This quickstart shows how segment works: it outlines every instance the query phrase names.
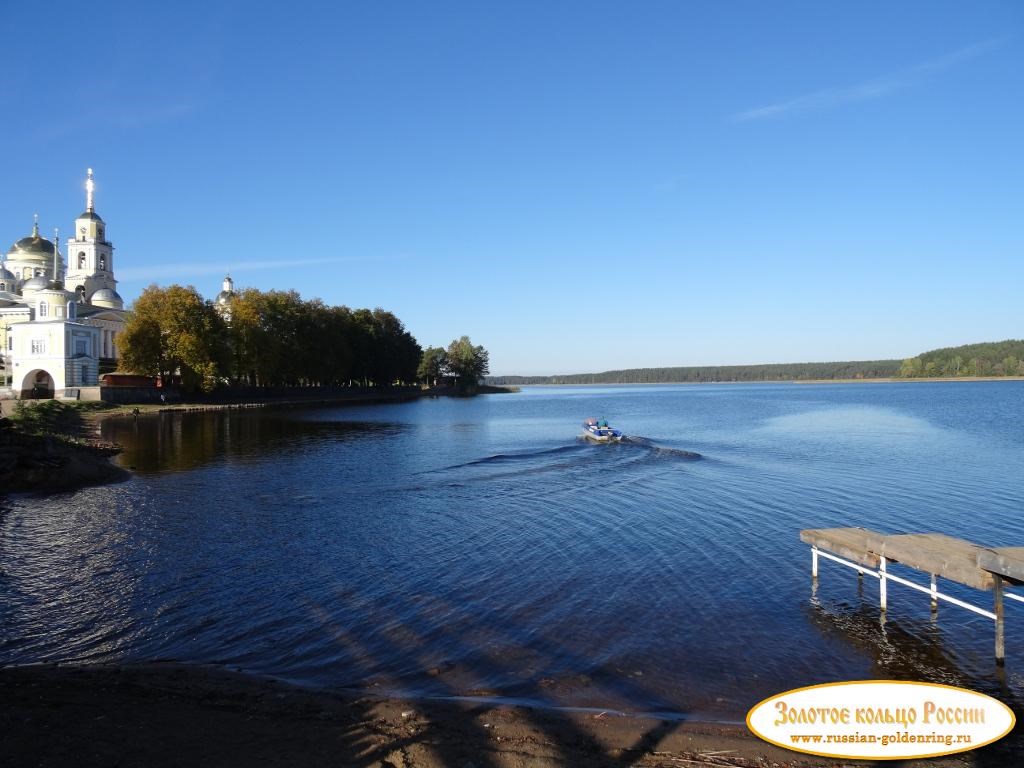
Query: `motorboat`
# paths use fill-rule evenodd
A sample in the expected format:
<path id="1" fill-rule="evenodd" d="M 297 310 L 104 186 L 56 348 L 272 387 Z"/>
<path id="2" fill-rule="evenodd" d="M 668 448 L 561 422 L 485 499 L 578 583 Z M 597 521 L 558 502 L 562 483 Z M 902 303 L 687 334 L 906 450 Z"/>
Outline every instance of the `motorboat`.
<path id="1" fill-rule="evenodd" d="M 625 438 L 622 432 L 609 426 L 607 420 L 602 419 L 588 418 L 583 422 L 583 437 L 594 442 L 604 443 L 621 441 Z"/>

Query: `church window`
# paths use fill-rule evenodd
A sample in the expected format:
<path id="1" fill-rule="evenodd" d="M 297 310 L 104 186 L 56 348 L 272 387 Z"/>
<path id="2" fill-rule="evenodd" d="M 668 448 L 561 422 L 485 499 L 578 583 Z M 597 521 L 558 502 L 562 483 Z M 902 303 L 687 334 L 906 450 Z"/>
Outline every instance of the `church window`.
<path id="1" fill-rule="evenodd" d="M 63 318 L 63 307 L 58 304 L 54 305 L 54 316 L 57 318 Z"/>
<path id="2" fill-rule="evenodd" d="M 78 257 L 78 269 L 84 269 L 86 265 L 86 254 L 83 252 L 79 252 Z"/>
<path id="3" fill-rule="evenodd" d="M 6 283 L 2 282 L 0 282 L 0 291 L 6 291 L 7 287 Z"/>
<path id="4" fill-rule="evenodd" d="M 69 302 L 67 306 L 68 311 L 67 315 L 69 319 L 76 319 L 76 306 L 74 302 Z"/>
<path id="5" fill-rule="evenodd" d="M 76 354 L 84 356 L 87 355 L 87 340 L 76 340 Z"/>
<path id="6" fill-rule="evenodd" d="M 44 354 L 46 353 L 46 339 L 35 339 L 31 341 L 31 353 L 35 355 Z"/>
<path id="7" fill-rule="evenodd" d="M 38 314 L 40 318 L 48 317 L 48 303 L 44 300 L 39 302 L 38 307 Z"/>
<path id="8" fill-rule="evenodd" d="M 105 270 L 106 268 L 106 261 L 105 256 L 101 255 L 99 259 L 99 269 L 101 270 Z"/>
<path id="9" fill-rule="evenodd" d="M 86 385 L 88 378 L 89 367 L 87 365 L 83 365 L 81 369 L 81 384 Z"/>

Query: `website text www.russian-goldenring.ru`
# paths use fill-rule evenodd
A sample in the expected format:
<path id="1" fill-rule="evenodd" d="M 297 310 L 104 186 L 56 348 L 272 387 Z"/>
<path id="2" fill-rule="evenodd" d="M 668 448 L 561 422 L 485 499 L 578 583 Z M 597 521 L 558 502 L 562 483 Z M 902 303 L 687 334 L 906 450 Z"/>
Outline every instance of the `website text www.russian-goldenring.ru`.
<path id="1" fill-rule="evenodd" d="M 972 744 L 972 738 L 970 734 L 942 734 L 934 732 L 930 734 L 913 734 L 906 731 L 889 734 L 818 734 L 804 735 L 794 734 L 790 736 L 792 744 L 880 744 L 883 748 L 893 744 L 942 744 L 949 747 L 955 744 Z"/>

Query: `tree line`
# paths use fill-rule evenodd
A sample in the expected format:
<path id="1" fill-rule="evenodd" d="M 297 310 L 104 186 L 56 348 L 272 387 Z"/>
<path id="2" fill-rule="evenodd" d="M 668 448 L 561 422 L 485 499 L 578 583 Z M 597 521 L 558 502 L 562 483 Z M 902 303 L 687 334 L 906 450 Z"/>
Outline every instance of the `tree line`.
<path id="1" fill-rule="evenodd" d="M 895 360 L 819 363 L 767 364 L 752 365 L 648 368 L 615 370 L 593 373 L 546 376 L 509 376 L 487 377 L 487 383 L 498 385 L 558 384 L 629 384 L 674 383 L 750 382 L 808 380 L 829 380 L 883 378 L 896 376 L 901 361 Z"/>
<path id="2" fill-rule="evenodd" d="M 397 316 L 382 309 L 352 309 L 342 306 L 328 306 L 318 299 L 304 300 L 294 291 L 245 289 L 233 295 L 228 304 L 220 308 L 202 297 L 194 287 L 150 285 L 135 302 L 118 339 L 121 367 L 126 371 L 159 377 L 166 385 L 174 381 L 187 391 L 210 391 L 220 386 L 279 387 L 324 386 L 387 386 L 416 383 L 422 349 Z"/>
<path id="3" fill-rule="evenodd" d="M 980 343 L 933 350 L 903 361 L 899 369 L 898 376 L 906 378 L 954 377 L 984 377 L 1023 376 L 1024 370 L 1024 340 L 1006 340 L 998 342 Z"/>

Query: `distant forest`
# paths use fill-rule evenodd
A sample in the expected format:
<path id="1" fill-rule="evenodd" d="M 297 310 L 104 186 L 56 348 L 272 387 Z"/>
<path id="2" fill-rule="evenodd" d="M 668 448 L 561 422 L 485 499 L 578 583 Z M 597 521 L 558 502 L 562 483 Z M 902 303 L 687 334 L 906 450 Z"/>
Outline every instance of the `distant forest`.
<path id="1" fill-rule="evenodd" d="M 1024 340 L 1005 340 L 1005 341 L 974 344 L 933 350 L 903 361 L 898 376 L 906 378 L 952 377 L 978 376 L 983 377 L 1024 376 Z"/>
<path id="2" fill-rule="evenodd" d="M 1024 340 L 1008 340 L 932 350 L 902 361 L 896 360 L 719 366 L 645 368 L 550 376 L 493 376 L 486 379 L 486 384 L 499 385 L 564 384 L 638 384 L 661 383 L 740 382 L 944 377 L 991 377 L 1024 376 Z"/>
<path id="3" fill-rule="evenodd" d="M 594 373 L 547 376 L 495 376 L 487 378 L 486 383 L 498 385 L 559 384 L 628 384 L 706 382 L 753 382 L 776 381 L 881 378 L 898 376 L 901 364 L 899 360 L 817 363 L 771 364 L 736 366 L 670 367 L 616 370 Z"/>

